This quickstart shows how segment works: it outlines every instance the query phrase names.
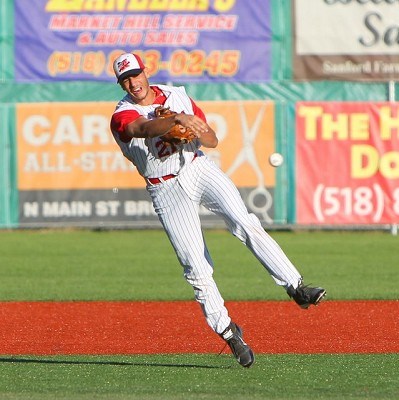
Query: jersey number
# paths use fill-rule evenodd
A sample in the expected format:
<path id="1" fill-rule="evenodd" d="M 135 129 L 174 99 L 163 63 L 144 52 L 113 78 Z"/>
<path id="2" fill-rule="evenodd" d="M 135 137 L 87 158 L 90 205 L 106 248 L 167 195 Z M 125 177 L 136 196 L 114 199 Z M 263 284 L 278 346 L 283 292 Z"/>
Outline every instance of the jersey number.
<path id="1" fill-rule="evenodd" d="M 155 144 L 155 145 L 157 149 L 159 158 L 161 158 L 169 156 L 178 151 L 177 147 L 174 144 L 166 145 L 164 141 L 160 140 Z"/>

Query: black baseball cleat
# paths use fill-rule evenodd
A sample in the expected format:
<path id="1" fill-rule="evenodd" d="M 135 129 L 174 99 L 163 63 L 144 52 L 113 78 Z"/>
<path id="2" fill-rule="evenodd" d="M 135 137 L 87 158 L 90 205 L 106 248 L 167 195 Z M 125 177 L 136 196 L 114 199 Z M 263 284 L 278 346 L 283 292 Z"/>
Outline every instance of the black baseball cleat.
<path id="1" fill-rule="evenodd" d="M 295 290 L 291 285 L 287 290 L 288 295 L 303 309 L 308 309 L 312 305 L 318 305 L 322 299 L 326 296 L 326 290 L 320 287 L 311 287 L 307 285 L 304 285 L 302 281 L 300 281 L 299 285 Z"/>
<path id="2" fill-rule="evenodd" d="M 230 348 L 234 356 L 237 360 L 241 366 L 249 368 L 253 364 L 255 360 L 254 354 L 252 350 L 244 341 L 242 337 L 242 329 L 237 325 L 233 322 L 229 323 L 231 324 L 220 334 L 220 338 L 224 339 Z"/>

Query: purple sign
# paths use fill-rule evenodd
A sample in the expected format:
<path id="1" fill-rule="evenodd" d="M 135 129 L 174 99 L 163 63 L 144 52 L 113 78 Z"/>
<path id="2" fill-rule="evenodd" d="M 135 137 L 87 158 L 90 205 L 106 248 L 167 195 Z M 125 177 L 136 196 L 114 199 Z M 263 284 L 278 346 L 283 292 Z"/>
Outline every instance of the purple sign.
<path id="1" fill-rule="evenodd" d="M 171 0 L 167 1 L 143 0 L 110 1 L 68 0 L 36 0 L 34 6 L 27 6 L 26 0 L 15 0 L 15 78 L 17 82 L 82 80 L 113 81 L 112 61 L 123 52 L 135 52 L 141 55 L 154 81 L 205 82 L 209 81 L 226 82 L 261 82 L 271 80 L 271 47 L 272 35 L 270 17 L 270 2 L 266 0 L 212 0 L 200 2 L 196 0 Z"/>

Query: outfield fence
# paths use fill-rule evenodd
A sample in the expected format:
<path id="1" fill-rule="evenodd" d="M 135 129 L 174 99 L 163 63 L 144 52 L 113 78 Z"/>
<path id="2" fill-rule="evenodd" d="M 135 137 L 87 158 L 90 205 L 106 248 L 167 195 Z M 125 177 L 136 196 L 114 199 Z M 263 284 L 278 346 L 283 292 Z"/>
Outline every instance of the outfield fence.
<path id="1" fill-rule="evenodd" d="M 23 0 L 4 0 L 0 10 L 0 228 L 85 227 L 103 229 L 135 228 L 142 229 L 160 227 L 145 188 L 145 182 L 121 154 L 109 130 L 109 119 L 122 92 L 112 76 L 111 61 L 122 51 L 137 51 L 143 57 L 155 83 L 182 85 L 203 110 L 219 138 L 219 147 L 205 151 L 237 185 L 250 212 L 255 213 L 266 228 L 273 229 L 368 229 L 388 230 L 396 235 L 399 222 L 399 110 L 398 102 L 399 54 L 394 29 L 399 19 L 399 7 L 391 2 L 327 2 L 320 0 L 245 1 L 241 0 L 198 2 L 107 2 L 39 0 L 34 10 L 25 8 Z M 222 221 L 202 208 L 200 214 L 206 228 L 223 226 Z M 273 152 L 281 153 L 285 162 L 276 169 L 267 162 Z"/>

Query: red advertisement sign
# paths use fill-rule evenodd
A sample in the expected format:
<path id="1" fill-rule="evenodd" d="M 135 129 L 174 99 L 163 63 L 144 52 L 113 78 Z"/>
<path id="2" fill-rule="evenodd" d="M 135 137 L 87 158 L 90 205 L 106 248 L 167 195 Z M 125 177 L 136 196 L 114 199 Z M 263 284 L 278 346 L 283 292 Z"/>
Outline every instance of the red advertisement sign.
<path id="1" fill-rule="evenodd" d="M 300 102 L 296 108 L 296 145 L 297 223 L 304 224 L 383 224 L 397 223 L 399 219 L 399 103 L 328 102 Z"/>

